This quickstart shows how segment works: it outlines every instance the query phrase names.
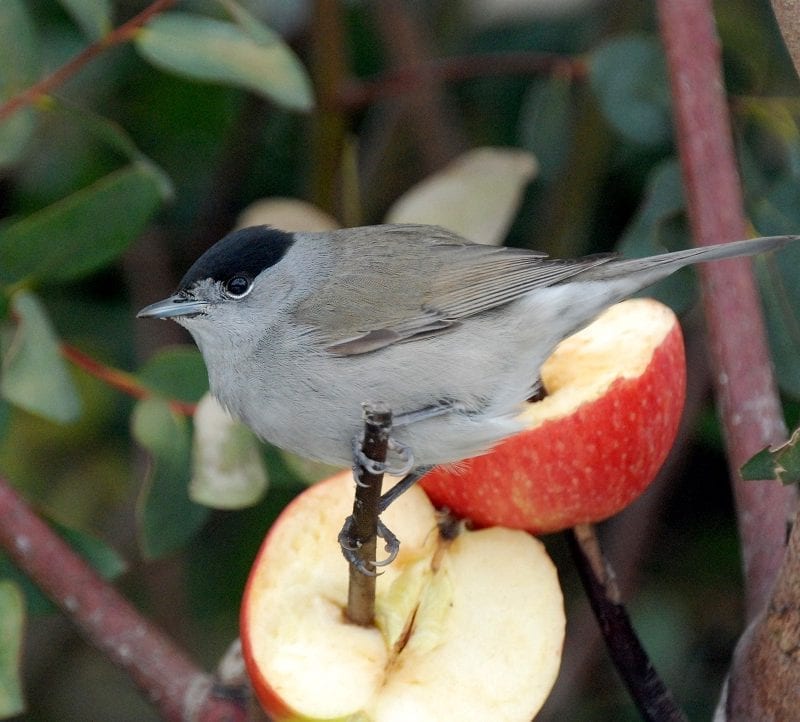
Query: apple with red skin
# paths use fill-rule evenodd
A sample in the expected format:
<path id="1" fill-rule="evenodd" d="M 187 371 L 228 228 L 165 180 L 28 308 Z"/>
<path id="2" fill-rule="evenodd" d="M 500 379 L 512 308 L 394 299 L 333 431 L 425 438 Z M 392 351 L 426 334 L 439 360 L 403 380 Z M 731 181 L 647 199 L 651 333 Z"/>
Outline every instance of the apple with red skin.
<path id="1" fill-rule="evenodd" d="M 547 532 L 609 516 L 630 503 L 652 480 L 673 443 L 685 397 L 685 364 L 681 329 L 672 311 L 655 301 L 637 298 L 611 308 L 586 329 L 563 341 L 541 369 L 541 378 L 548 395 L 521 412 L 525 430 L 488 453 L 453 468 L 433 470 L 421 483 L 435 502 L 487 529 L 462 533 L 453 541 L 439 537 L 434 509 L 419 486 L 410 490 L 387 509 L 383 520 L 402 539 L 399 556 L 378 580 L 375 627 L 361 628 L 346 621 L 347 567 L 336 542 L 337 531 L 351 507 L 352 481 L 346 472 L 309 488 L 285 509 L 270 531 L 251 571 L 242 604 L 241 629 L 244 659 L 258 699 L 273 719 L 378 722 L 437 722 L 442 719 L 527 721 L 537 713 L 556 677 L 564 631 L 563 604 L 556 574 L 540 543 L 519 529 Z"/>
<path id="2" fill-rule="evenodd" d="M 445 720 L 529 722 L 539 710 L 555 681 L 560 663 L 565 624 L 562 597 L 556 572 L 541 543 L 523 531 L 499 528 L 460 532 L 454 539 L 440 537 L 435 510 L 420 487 L 413 488 L 390 506 L 382 518 L 402 541 L 398 556 L 376 580 L 375 625 L 364 628 L 347 621 L 348 568 L 337 542 L 337 534 L 352 506 L 353 476 L 347 471 L 312 486 L 288 505 L 270 530 L 253 565 L 242 602 L 241 635 L 244 659 L 256 696 L 271 719 L 365 722 L 441 722 Z"/>
<path id="3" fill-rule="evenodd" d="M 528 404 L 522 415 L 525 430 L 497 445 L 488 453 L 452 467 L 440 467 L 427 474 L 420 482 L 433 502 L 480 527 L 496 525 L 539 533 L 553 532 L 582 523 L 603 520 L 624 508 L 645 490 L 657 473 L 674 442 L 685 398 L 685 356 L 680 325 L 672 310 L 653 299 L 629 299 L 609 309 L 590 325 L 562 342 L 543 366 L 540 373 L 546 397 Z"/>

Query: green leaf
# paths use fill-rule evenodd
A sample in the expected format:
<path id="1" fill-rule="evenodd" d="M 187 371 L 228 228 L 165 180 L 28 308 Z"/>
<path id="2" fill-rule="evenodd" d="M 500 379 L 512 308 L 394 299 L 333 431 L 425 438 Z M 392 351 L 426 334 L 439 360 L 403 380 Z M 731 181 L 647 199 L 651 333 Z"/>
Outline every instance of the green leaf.
<path id="1" fill-rule="evenodd" d="M 757 480 L 766 480 L 775 478 L 775 454 L 768 446 L 760 451 L 743 464 L 740 470 L 742 478 L 746 481 Z"/>
<path id="2" fill-rule="evenodd" d="M 797 270 L 800 265 L 800 245 L 792 244 L 775 253 L 757 257 L 753 262 L 764 304 L 766 323 L 776 375 L 781 389 L 796 398 L 800 398 L 800 285 L 797 281 Z M 759 232 L 765 235 L 793 234 L 800 223 L 800 188 L 797 177 L 785 175 L 749 204 L 753 221 Z"/>
<path id="3" fill-rule="evenodd" d="M 496 245 L 502 243 L 517 212 L 525 189 L 538 170 L 538 162 L 530 152 L 516 148 L 477 147 L 463 153 L 446 166 L 415 185 L 394 202 L 384 218 L 387 223 L 419 223 L 443 226 L 474 242 Z"/>
<path id="4" fill-rule="evenodd" d="M 772 357 L 778 382 L 782 390 L 796 398 L 800 398 L 800 291 L 797 280 L 797 269 L 800 265 L 800 249 L 794 244 L 774 254 L 754 259 L 754 266 L 764 304 L 765 318 Z"/>
<path id="5" fill-rule="evenodd" d="M 39 74 L 39 48 L 33 24 L 23 0 L 1 0 L 0 5 L 0 103 L 9 99 L 32 84 Z M 35 112 L 28 108 L 24 108 L 0 123 L 0 168 L 17 162 L 22 156 L 36 123 Z"/>
<path id="6" fill-rule="evenodd" d="M 636 229 L 641 229 L 643 235 L 647 235 L 651 245 L 647 253 L 654 252 L 656 247 L 655 243 L 659 225 L 678 216 L 685 211 L 685 203 L 680 166 L 676 158 L 671 157 L 656 165 L 648 177 L 643 202 L 629 228 L 626 235 Z"/>
<path id="7" fill-rule="evenodd" d="M 173 413 L 165 400 L 153 398 L 139 402 L 135 408 L 132 420 L 133 436 L 151 454 L 151 468 L 137 504 L 137 511 L 141 547 L 146 556 L 152 558 L 160 557 L 179 550 L 196 534 L 209 515 L 209 509 L 191 502 L 188 493 L 188 486 L 190 478 L 191 444 L 189 424 L 186 419 Z"/>
<path id="8" fill-rule="evenodd" d="M 266 492 L 268 479 L 259 441 L 247 427 L 232 418 L 211 395 L 207 394 L 199 403 L 194 418 L 194 430 L 192 460 L 192 477 L 188 493 L 194 502 L 218 509 L 239 509 L 254 505 L 259 502 Z"/>
<path id="9" fill-rule="evenodd" d="M 69 124 L 83 128 L 90 134 L 107 145 L 111 149 L 127 160 L 140 165 L 142 169 L 149 171 L 159 186 L 159 192 L 162 199 L 171 200 L 174 195 L 172 184 L 168 176 L 151 160 L 140 150 L 125 129 L 116 122 L 96 113 L 90 111 L 83 107 L 73 105 L 61 99 L 50 98 L 47 105 L 47 111 L 61 113 Z"/>
<path id="10" fill-rule="evenodd" d="M 208 381 L 205 366 L 200 352 L 192 346 L 185 345 L 162 349 L 145 364 L 137 375 L 142 384 L 154 392 L 164 397 L 193 403 L 198 401 L 208 390 Z"/>
<path id="11" fill-rule="evenodd" d="M 109 0 L 60 0 L 61 4 L 79 26 L 87 37 L 93 40 L 98 40 L 104 37 L 111 29 L 111 6 Z"/>
<path id="12" fill-rule="evenodd" d="M 259 34 L 254 31 L 256 21 L 250 17 L 247 31 L 234 24 L 192 14 L 175 12 L 161 14 L 145 26 L 135 38 L 136 47 L 144 57 L 158 67 L 193 79 L 236 86 L 258 93 L 287 108 L 304 111 L 314 106 L 310 82 L 302 65 L 295 55 L 277 35 L 262 26 Z"/>
<path id="13" fill-rule="evenodd" d="M 33 23 L 24 0 L 3 0 L 0 4 L 0 98 L 5 99 L 22 90 L 35 81 L 39 73 L 38 44 Z"/>
<path id="14" fill-rule="evenodd" d="M 30 615 L 41 615 L 55 613 L 57 608 L 40 590 L 36 584 L 23 573 L 4 555 L 0 552 L 0 578 L 7 578 L 15 583 L 23 593 L 25 600 L 25 605 Z"/>
<path id="15" fill-rule="evenodd" d="M 2 439 L 8 430 L 11 418 L 11 405 L 7 403 L 4 399 L 0 398 L 0 439 Z"/>
<path id="16" fill-rule="evenodd" d="M 61 356 L 58 341 L 45 310 L 36 297 L 28 292 L 19 292 L 12 298 L 12 309 L 18 320 L 16 332 L 8 348 L 3 353 L 0 393 L 8 401 L 32 413 L 54 421 L 63 423 L 75 420 L 80 415 L 80 401 L 65 362 Z"/>
<path id="17" fill-rule="evenodd" d="M 648 178 L 643 202 L 622 236 L 616 250 L 626 257 L 637 258 L 686 247 L 689 240 L 685 219 L 685 205 L 680 170 L 677 160 L 670 158 L 657 165 Z M 695 299 L 696 285 L 691 269 L 683 269 L 643 291 L 642 295 L 656 298 L 669 305 L 678 312 L 685 310 Z"/>
<path id="18" fill-rule="evenodd" d="M 65 526 L 59 523 L 51 521 L 51 525 L 60 536 L 88 563 L 105 579 L 115 579 L 127 570 L 127 561 L 113 548 L 100 539 L 83 531 Z"/>
<path id="19" fill-rule="evenodd" d="M 669 142 L 671 137 L 671 126 L 669 96 L 664 59 L 660 46 L 654 38 L 643 36 L 628 36 L 608 41 L 595 51 L 590 62 L 590 84 L 598 99 L 602 112 L 612 127 L 629 140 L 645 146 L 662 146 Z"/>
<path id="20" fill-rule="evenodd" d="M 13 582 L 7 579 L 0 579 L 0 718 L 6 718 L 21 714 L 26 710 L 22 690 L 20 668 L 25 622 L 25 614 L 24 597 L 19 587 Z"/>
<path id="21" fill-rule="evenodd" d="M 20 110 L 5 120 L 0 122 L 0 168 L 15 164 L 20 161 L 26 149 L 26 145 L 36 125 L 35 112 L 28 108 Z"/>
<path id="22" fill-rule="evenodd" d="M 787 442 L 776 447 L 769 447 L 759 452 L 742 466 L 740 471 L 743 479 L 748 481 L 774 479 L 781 481 L 784 485 L 800 483 L 800 429 L 796 429 Z"/>
<path id="23" fill-rule="evenodd" d="M 552 181 L 561 171 L 569 155 L 573 123 L 572 112 L 573 104 L 571 80 L 561 75 L 551 74 L 546 77 L 534 80 L 527 93 L 520 112 L 520 139 L 523 146 L 534 153 L 539 163 L 539 177 L 546 182 Z"/>
<path id="24" fill-rule="evenodd" d="M 798 108 L 792 100 L 782 99 L 750 99 L 743 106 L 749 126 L 739 146 L 740 164 L 748 192 L 747 211 L 759 235 L 779 235 L 795 233 L 800 223 L 800 134 L 795 118 Z M 777 252 L 756 257 L 754 264 L 764 306 L 766 324 L 777 381 L 782 390 L 796 399 L 800 399 L 800 285 L 797 281 L 797 269 L 800 262 L 800 247 L 795 243 Z M 760 158 L 765 147 L 769 148 L 770 163 L 766 163 Z"/>
<path id="25" fill-rule="evenodd" d="M 114 260 L 140 233 L 162 200 L 163 178 L 145 163 L 135 163 L 109 174 L 91 185 L 43 209 L 0 229 L 0 280 L 10 283 L 37 281 L 57 282 L 77 279 L 99 269 Z"/>
<path id="26" fill-rule="evenodd" d="M 264 25 L 261 21 L 234 0 L 218 0 L 218 2 L 226 8 L 231 17 L 237 25 L 261 45 L 268 46 L 276 42 L 282 42 L 280 35 L 269 27 Z"/>
<path id="27" fill-rule="evenodd" d="M 47 519 L 48 524 L 89 564 L 105 579 L 114 579 L 127 570 L 127 563 L 116 551 L 101 540 L 82 531 L 68 527 L 51 519 Z M 30 614 L 41 615 L 57 612 L 57 607 L 40 591 L 39 587 L 24 574 L 6 557 L 0 554 L 0 577 L 7 577 L 17 583 L 24 594 L 27 608 Z"/>

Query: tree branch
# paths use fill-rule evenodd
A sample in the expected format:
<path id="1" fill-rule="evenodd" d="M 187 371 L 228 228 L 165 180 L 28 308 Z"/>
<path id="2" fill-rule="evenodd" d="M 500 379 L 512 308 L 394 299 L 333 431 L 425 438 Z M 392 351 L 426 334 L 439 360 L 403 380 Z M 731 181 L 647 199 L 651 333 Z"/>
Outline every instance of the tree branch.
<path id="1" fill-rule="evenodd" d="M 311 41 L 310 69 L 318 100 L 314 112 L 310 135 L 311 149 L 311 198 L 318 207 L 336 216 L 340 208 L 345 206 L 344 194 L 348 189 L 340 182 L 342 161 L 349 125 L 348 119 L 336 99 L 336 91 L 348 73 L 349 61 L 346 50 L 344 12 L 343 4 L 336 0 L 315 0 L 310 31 Z"/>
<path id="2" fill-rule="evenodd" d="M 795 492 L 776 483 L 741 482 L 737 469 L 758 450 L 787 437 L 772 369 L 757 289 L 748 259 L 739 259 L 700 267 L 716 392 L 726 441 L 744 560 L 747 617 L 751 620 L 764 606 L 784 554 L 786 521 L 795 499 Z M 658 0 L 661 33 L 666 50 L 676 132 L 691 227 L 698 246 L 745 237 L 748 233 L 724 93 L 719 47 L 710 0 Z"/>
<path id="3" fill-rule="evenodd" d="M 794 64 L 796 72 L 800 75 L 800 16 L 795 0 L 772 0 L 772 7 L 778 23 L 785 44 Z"/>
<path id="4" fill-rule="evenodd" d="M 575 79 L 584 79 L 589 68 L 583 59 L 565 57 L 557 54 L 528 51 L 479 54 L 433 59 L 410 66 L 397 67 L 378 77 L 366 79 L 351 78 L 343 84 L 338 93 L 338 102 L 345 110 L 354 111 L 379 101 L 417 92 L 421 79 L 435 80 L 440 83 L 457 83 L 473 79 L 489 77 L 525 76 L 546 73 L 558 74 Z"/>
<path id="5" fill-rule="evenodd" d="M 129 20 L 86 48 L 52 73 L 24 91 L 11 98 L 0 106 L 0 123 L 21 109 L 33 104 L 75 75 L 88 63 L 111 47 L 129 41 L 138 29 L 155 16 L 175 4 L 177 0 L 155 0 L 151 5 Z"/>
<path id="6" fill-rule="evenodd" d="M 657 674 L 632 625 L 626 610 L 622 603 L 614 574 L 601 549 L 592 524 L 583 524 L 566 531 L 567 539 L 581 579 L 615 667 L 622 678 L 642 717 L 653 722 L 685 722 L 687 718 L 678 706 L 669 690 Z"/>
<path id="7" fill-rule="evenodd" d="M 786 433 L 769 355 L 755 281 L 746 260 L 735 260 L 703 267 L 700 272 L 706 299 L 705 308 L 720 411 L 726 438 L 744 559 L 748 627 L 737 645 L 727 689 L 727 697 L 715 720 L 789 719 L 797 715 L 798 703 L 797 649 L 800 642 L 800 615 L 797 601 L 800 576 L 800 530 L 796 522 L 787 551 L 785 547 L 786 523 L 797 498 L 796 489 L 773 482 L 743 482 L 737 472 L 742 463 L 766 445 L 784 440 Z M 659 0 L 658 7 L 672 90 L 674 113 L 690 220 L 698 244 L 706 244 L 746 235 L 742 197 L 723 91 L 720 55 L 710 0 Z"/>
<path id="8" fill-rule="evenodd" d="M 66 343 L 61 343 L 61 351 L 63 356 L 85 372 L 109 386 L 135 399 L 143 399 L 153 397 L 153 393 L 150 389 L 140 383 L 134 375 L 105 365 L 71 345 Z M 168 404 L 176 413 L 187 416 L 193 416 L 197 404 L 171 399 Z"/>
<path id="9" fill-rule="evenodd" d="M 375 570 L 379 508 L 384 473 L 372 474 L 359 464 L 355 468 L 357 482 L 352 515 L 354 537 L 359 543 L 356 553 L 361 569 L 354 564 L 349 564 L 349 579 L 347 616 L 349 620 L 362 626 L 369 626 L 374 623 L 376 574 L 366 574 L 363 570 Z M 361 449 L 367 458 L 377 462 L 385 462 L 387 454 L 392 415 L 386 404 L 364 404 L 364 437 Z"/>
<path id="10" fill-rule="evenodd" d="M 399 0 L 384 0 L 374 5 L 374 13 L 388 59 L 393 68 L 401 73 L 409 71 L 415 75 L 414 92 L 403 96 L 402 112 L 404 119 L 413 119 L 408 127 L 419 150 L 420 162 L 430 171 L 439 170 L 466 148 L 466 142 L 457 117 L 441 82 L 438 78 L 425 72 L 425 68 L 430 66 L 430 50 L 424 27 L 409 4 Z"/>
<path id="11" fill-rule="evenodd" d="M 8 483 L 0 477 L 0 545 L 12 560 L 76 625 L 87 639 L 126 672 L 165 719 L 181 722 L 189 719 L 210 722 L 237 722 L 246 719 L 247 712 L 244 704 L 216 691 L 212 677 L 204 673 L 165 635 L 145 618 L 110 585 L 104 580 L 37 516 Z"/>
<path id="12" fill-rule="evenodd" d="M 737 647 L 728 688 L 725 718 L 732 720 L 788 720 L 796 718 L 800 705 L 800 575 L 800 519 L 796 518 L 787 548 L 785 561 L 779 573 L 770 602 L 742 637 Z"/>

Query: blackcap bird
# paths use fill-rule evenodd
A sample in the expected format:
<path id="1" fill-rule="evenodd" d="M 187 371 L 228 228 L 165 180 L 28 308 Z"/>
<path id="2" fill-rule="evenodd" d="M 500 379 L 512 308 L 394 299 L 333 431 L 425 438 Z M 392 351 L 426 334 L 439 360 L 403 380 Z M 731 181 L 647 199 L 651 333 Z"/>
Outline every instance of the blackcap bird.
<path id="1" fill-rule="evenodd" d="M 191 266 L 172 296 L 140 310 L 139 317 L 171 318 L 190 331 L 205 359 L 213 395 L 263 439 L 305 457 L 339 465 L 353 462 L 353 441 L 362 428 L 362 401 L 384 401 L 394 413 L 389 465 L 418 471 L 484 453 L 500 440 L 521 430 L 518 414 L 524 401 L 536 393 L 540 366 L 561 340 L 590 323 L 602 310 L 687 265 L 778 249 L 796 236 L 765 237 L 635 259 L 605 255 L 568 260 L 552 259 L 536 251 L 473 244 L 442 228 L 419 225 L 384 225 L 325 232 L 287 232 L 262 225 L 235 231 L 216 243 Z M 399 490 L 386 497 L 384 506 Z"/>

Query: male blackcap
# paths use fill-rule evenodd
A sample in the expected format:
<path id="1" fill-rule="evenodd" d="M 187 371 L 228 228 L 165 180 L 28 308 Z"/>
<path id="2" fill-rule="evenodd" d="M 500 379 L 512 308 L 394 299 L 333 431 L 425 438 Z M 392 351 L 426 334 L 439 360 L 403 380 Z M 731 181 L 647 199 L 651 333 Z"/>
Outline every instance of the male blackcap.
<path id="1" fill-rule="evenodd" d="M 306 457 L 338 465 L 353 463 L 353 441 L 362 428 L 362 401 L 384 401 L 394 414 L 393 449 L 404 453 L 408 468 L 421 469 L 478 455 L 521 428 L 517 415 L 524 401 L 537 391 L 539 368 L 560 341 L 591 322 L 602 310 L 688 264 L 772 251 L 797 238 L 793 236 L 759 238 L 629 260 L 608 255 L 558 261 L 534 251 L 473 244 L 442 228 L 419 225 L 383 225 L 317 233 L 286 232 L 265 226 L 246 228 L 229 234 L 204 253 L 190 268 L 173 295 L 138 312 L 141 317 L 172 318 L 190 331 L 201 351 L 208 369 L 211 389 L 220 402 L 268 442 Z"/>

